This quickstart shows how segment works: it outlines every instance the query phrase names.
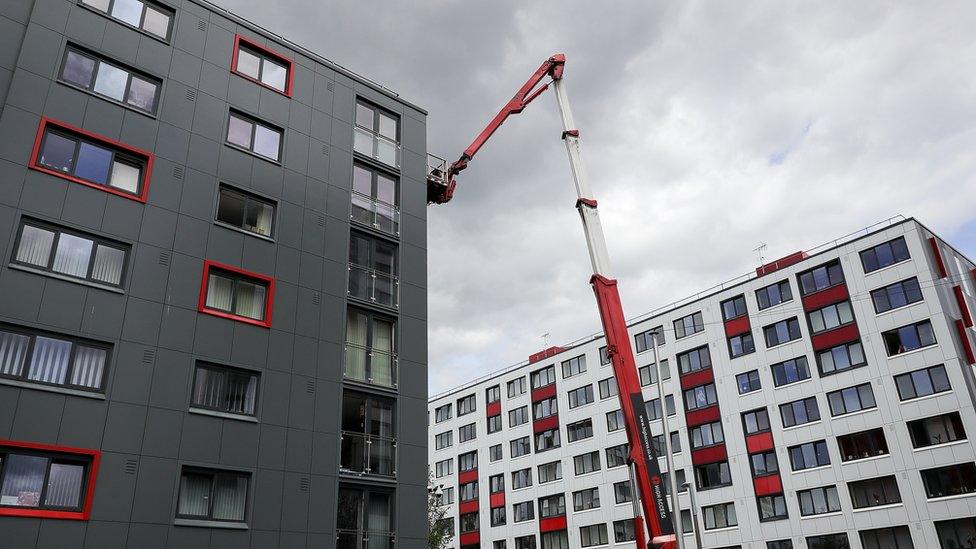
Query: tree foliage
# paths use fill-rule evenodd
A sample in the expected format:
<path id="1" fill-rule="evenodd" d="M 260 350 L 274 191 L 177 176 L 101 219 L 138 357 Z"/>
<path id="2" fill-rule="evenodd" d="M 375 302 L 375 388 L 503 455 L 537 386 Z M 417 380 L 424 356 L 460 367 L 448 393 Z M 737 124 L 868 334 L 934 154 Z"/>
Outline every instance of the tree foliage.
<path id="1" fill-rule="evenodd" d="M 445 549 L 453 538 L 453 527 L 449 524 L 450 520 L 447 517 L 447 507 L 440 505 L 440 501 L 442 493 L 434 482 L 430 471 L 428 474 L 428 503 L 427 516 L 428 528 L 427 549 Z"/>

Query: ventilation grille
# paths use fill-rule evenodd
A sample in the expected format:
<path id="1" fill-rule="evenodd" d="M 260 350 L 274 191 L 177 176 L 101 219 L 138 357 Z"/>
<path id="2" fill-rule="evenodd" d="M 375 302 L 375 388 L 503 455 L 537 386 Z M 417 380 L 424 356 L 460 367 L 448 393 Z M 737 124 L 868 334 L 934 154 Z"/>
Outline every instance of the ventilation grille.
<path id="1" fill-rule="evenodd" d="M 322 154 L 327 156 L 331 153 L 329 153 L 329 148 L 327 144 L 323 144 L 322 147 Z"/>
<path id="2" fill-rule="evenodd" d="M 312 394 L 314 394 L 315 390 L 315 382 L 313 381 L 307 381 L 306 387 L 307 393 Z"/>
<path id="3" fill-rule="evenodd" d="M 205 21 L 201 20 L 197 23 L 198 30 L 202 31 L 206 31 L 207 27 L 207 23 Z"/>
<path id="4" fill-rule="evenodd" d="M 146 364 L 153 364 L 155 360 L 156 356 L 156 350 L 152 349 L 145 349 L 143 355 L 143 362 Z"/>
<path id="5" fill-rule="evenodd" d="M 329 82 L 328 81 L 327 86 L 328 91 L 333 92 L 334 92 L 335 87 L 333 82 Z"/>
<path id="6" fill-rule="evenodd" d="M 184 167 L 180 166 L 174 166 L 173 171 L 173 176 L 175 179 L 182 180 L 184 176 Z"/>
<path id="7" fill-rule="evenodd" d="M 301 477 L 299 483 L 299 488 L 301 492 L 308 492 L 310 487 L 310 479 L 307 477 Z"/>
<path id="8" fill-rule="evenodd" d="M 312 297 L 312 303 L 317 306 L 321 304 L 321 294 L 317 293 L 314 293 Z"/>
<path id="9" fill-rule="evenodd" d="M 158 260 L 158 264 L 162 266 L 169 266 L 171 259 L 171 252 L 166 251 L 162 251 L 159 255 Z"/>
<path id="10" fill-rule="evenodd" d="M 190 89 L 186 91 L 186 99 L 191 102 L 195 101 L 196 97 L 196 90 L 192 89 Z"/>
<path id="11" fill-rule="evenodd" d="M 317 218 L 317 224 L 322 227 L 325 227 L 326 223 L 326 219 L 324 215 L 319 214 Z"/>
<path id="12" fill-rule="evenodd" d="M 137 468 L 138 463 L 135 459 L 127 459 L 124 463 L 123 469 L 125 474 L 133 475 L 137 472 Z"/>

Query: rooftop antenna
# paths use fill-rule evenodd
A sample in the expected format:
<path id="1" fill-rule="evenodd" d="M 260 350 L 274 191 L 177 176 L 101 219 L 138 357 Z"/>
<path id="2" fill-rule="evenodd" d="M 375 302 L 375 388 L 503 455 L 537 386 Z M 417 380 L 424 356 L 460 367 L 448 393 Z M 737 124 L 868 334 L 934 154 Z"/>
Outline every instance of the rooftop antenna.
<path id="1" fill-rule="evenodd" d="M 753 251 L 758 253 L 759 259 L 759 265 L 761 266 L 765 264 L 764 252 L 767 248 L 767 244 L 763 242 L 760 242 L 758 247 L 754 248 Z"/>
<path id="2" fill-rule="evenodd" d="M 547 350 L 550 346 L 550 334 L 551 333 L 547 332 L 539 336 L 543 339 L 544 343 L 543 348 Z"/>

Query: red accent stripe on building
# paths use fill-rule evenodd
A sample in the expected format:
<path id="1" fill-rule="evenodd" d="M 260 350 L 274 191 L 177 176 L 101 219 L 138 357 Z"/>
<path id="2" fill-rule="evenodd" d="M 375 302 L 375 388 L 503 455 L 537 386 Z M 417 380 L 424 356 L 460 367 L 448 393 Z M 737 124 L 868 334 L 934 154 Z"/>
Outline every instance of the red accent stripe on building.
<path id="1" fill-rule="evenodd" d="M 856 323 L 853 323 L 812 336 L 811 340 L 813 348 L 817 351 L 829 348 L 859 339 L 859 331 Z"/>
<path id="2" fill-rule="evenodd" d="M 682 390 L 686 390 L 691 388 L 710 383 L 714 381 L 714 374 L 711 368 L 700 370 L 686 374 L 681 376 L 680 380 Z"/>
<path id="3" fill-rule="evenodd" d="M 532 402 L 537 402 L 545 399 L 550 398 L 556 395 L 556 385 L 557 384 L 554 383 L 532 390 L 531 394 L 531 398 Z"/>
<path id="4" fill-rule="evenodd" d="M 472 470 L 464 471 L 459 473 L 458 480 L 459 484 L 464 484 L 478 480 L 478 472 L 477 468 Z"/>
<path id="5" fill-rule="evenodd" d="M 976 354 L 974 354 L 973 348 L 969 338 L 968 332 L 962 320 L 956 319 L 955 323 L 963 348 L 966 359 L 970 365 L 976 364 Z"/>
<path id="6" fill-rule="evenodd" d="M 465 514 L 474 512 L 478 512 L 479 503 L 477 499 L 466 501 L 459 503 L 459 514 Z"/>
<path id="7" fill-rule="evenodd" d="M 294 64 L 293 60 L 277 52 L 259 44 L 241 35 L 236 35 L 232 57 L 231 72 L 261 86 L 291 98 L 294 80 Z M 257 51 L 285 65 L 288 74 L 284 92 L 278 89 L 268 85 L 263 82 L 248 75 L 242 73 L 237 70 L 240 46 L 243 43 L 248 47 Z"/>
<path id="8" fill-rule="evenodd" d="M 463 546 L 472 545 L 476 545 L 476 546 L 480 544 L 480 532 L 477 531 L 473 532 L 464 533 L 460 535 L 460 545 Z"/>
<path id="9" fill-rule="evenodd" d="M 974 268 L 971 272 L 971 273 L 973 280 L 974 285 L 976 285 L 976 268 Z"/>
<path id="10" fill-rule="evenodd" d="M 693 451 L 692 454 L 692 464 L 697 465 L 711 463 L 727 460 L 727 451 L 724 444 L 720 444 L 718 445 Z"/>
<path id="11" fill-rule="evenodd" d="M 799 251 L 763 265 L 757 268 L 756 271 L 757 276 L 763 276 L 772 272 L 782 269 L 800 262 L 808 257 L 807 252 Z"/>
<path id="12" fill-rule="evenodd" d="M 948 275 L 947 271 L 941 251 L 940 245 L 935 237 L 930 237 L 928 240 L 933 253 L 940 278 L 946 278 Z"/>
<path id="13" fill-rule="evenodd" d="M 533 432 L 538 433 L 558 428 L 559 427 L 558 414 L 553 415 L 533 422 Z"/>
<path id="14" fill-rule="evenodd" d="M 534 353 L 529 356 L 529 364 L 535 363 L 551 357 L 564 351 L 566 349 L 558 346 L 553 346 L 538 352 Z"/>
<path id="15" fill-rule="evenodd" d="M 747 451 L 750 454 L 768 451 L 774 448 L 774 442 L 771 432 L 763 432 L 746 437 Z"/>
<path id="16" fill-rule="evenodd" d="M 973 327 L 973 322 L 972 317 L 961 286 L 957 285 L 952 288 L 960 311 L 963 322 L 966 327 Z"/>
<path id="17" fill-rule="evenodd" d="M 778 473 L 753 479 L 756 496 L 764 496 L 783 493 L 783 488 L 781 479 Z"/>
<path id="18" fill-rule="evenodd" d="M 490 494 L 489 501 L 490 507 L 493 508 L 504 507 L 506 502 L 505 491 L 501 492 Z"/>
<path id="19" fill-rule="evenodd" d="M 812 311 L 837 302 L 843 301 L 849 298 L 849 295 L 846 283 L 842 283 L 811 294 L 809 294 L 803 297 L 803 306 L 805 311 Z"/>
<path id="20" fill-rule="evenodd" d="M 95 488 L 100 464 L 101 452 L 97 450 L 12 440 L 0 439 L 0 448 L 19 449 L 83 456 L 89 458 L 87 481 L 82 499 L 81 511 L 61 511 L 21 508 L 0 507 L 0 516 L 8 516 L 88 521 L 90 519 Z"/>
<path id="21" fill-rule="evenodd" d="M 540 533 L 544 533 L 565 530 L 567 527 L 567 520 L 565 515 L 540 519 Z"/>
<path id="22" fill-rule="evenodd" d="M 733 337 L 744 333 L 750 330 L 751 326 L 748 314 L 743 316 L 727 321 L 724 324 L 726 336 L 729 337 Z"/>
<path id="23" fill-rule="evenodd" d="M 707 423 L 709 423 L 720 420 L 721 414 L 718 404 L 707 407 L 691 411 L 686 413 L 686 425 L 690 428 Z"/>
<path id="24" fill-rule="evenodd" d="M 501 414 L 501 401 L 497 401 L 486 404 L 486 416 L 491 417 L 496 416 Z"/>
<path id="25" fill-rule="evenodd" d="M 266 275 L 252 272 L 239 268 L 208 260 L 204 262 L 201 286 L 199 294 L 198 307 L 199 312 L 250 324 L 267 328 L 271 328 L 275 285 L 275 279 Z M 211 268 L 224 271 L 260 281 L 267 285 L 267 291 L 265 308 L 263 320 L 259 320 L 205 307 L 208 287 L 208 280 Z"/>

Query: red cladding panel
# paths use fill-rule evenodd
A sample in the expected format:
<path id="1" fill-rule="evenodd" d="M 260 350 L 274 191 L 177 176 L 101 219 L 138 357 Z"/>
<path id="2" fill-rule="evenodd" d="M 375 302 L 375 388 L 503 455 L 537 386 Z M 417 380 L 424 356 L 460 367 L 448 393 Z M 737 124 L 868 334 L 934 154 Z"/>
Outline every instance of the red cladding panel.
<path id="1" fill-rule="evenodd" d="M 842 283 L 808 295 L 803 297 L 803 306 L 805 311 L 811 311 L 835 303 L 846 300 L 849 296 L 846 284 Z"/>
<path id="2" fill-rule="evenodd" d="M 706 408 L 699 409 L 686 413 L 686 423 L 689 428 L 707 423 L 709 423 L 720 420 L 721 418 L 720 410 L 718 405 L 713 405 Z"/>
<path id="3" fill-rule="evenodd" d="M 930 237 L 928 240 L 934 256 L 940 277 L 941 278 L 947 277 L 948 275 L 939 244 L 935 237 Z"/>
<path id="4" fill-rule="evenodd" d="M 466 514 L 476 512 L 478 512 L 478 499 L 473 499 L 475 500 L 466 501 L 459 503 L 459 514 Z"/>
<path id="5" fill-rule="evenodd" d="M 718 445 L 698 450 L 692 452 L 692 462 L 694 465 L 698 465 L 722 461 L 727 459 L 727 451 L 724 444 Z"/>
<path id="6" fill-rule="evenodd" d="M 967 331 L 963 321 L 958 319 L 954 321 L 960 337 L 966 359 L 970 365 L 976 364 L 976 354 L 974 354 L 973 348 Z"/>
<path id="7" fill-rule="evenodd" d="M 529 363 L 531 364 L 545 359 L 553 356 L 566 350 L 564 348 L 556 346 L 552 346 L 539 352 L 529 355 Z"/>
<path id="8" fill-rule="evenodd" d="M 783 493 L 783 488 L 781 480 L 778 474 L 774 474 L 754 479 L 754 489 L 757 496 L 764 496 Z"/>
<path id="9" fill-rule="evenodd" d="M 859 339 L 859 332 L 856 324 L 850 324 L 845 326 L 841 327 L 818 334 L 812 337 L 812 347 L 817 351 L 829 348 Z"/>
<path id="10" fill-rule="evenodd" d="M 275 278 L 234 267 L 208 260 L 204 262 L 201 286 L 199 294 L 198 307 L 199 312 L 267 328 L 271 328 L 275 284 Z M 244 276 L 266 284 L 267 288 L 265 311 L 263 320 L 257 320 L 252 318 L 236 315 L 218 310 L 207 308 L 206 303 L 209 276 L 211 269 Z"/>
<path id="11" fill-rule="evenodd" d="M 499 493 L 490 494 L 490 499 L 489 503 L 491 508 L 504 507 L 506 502 L 505 492 L 497 492 Z"/>
<path id="12" fill-rule="evenodd" d="M 487 404 L 486 409 L 486 416 L 491 417 L 496 416 L 501 414 L 501 401 L 496 401 Z"/>
<path id="13" fill-rule="evenodd" d="M 961 286 L 955 285 L 953 290 L 961 315 L 963 322 L 966 327 L 973 327 L 973 322 L 972 317 L 967 303 Z"/>
<path id="14" fill-rule="evenodd" d="M 17 449 L 66 454 L 84 457 L 89 459 L 88 473 L 85 491 L 82 495 L 81 511 L 60 511 L 5 507 L 0 509 L 0 516 L 7 516 L 41 518 L 75 520 L 89 520 L 91 512 L 97 477 L 99 470 L 101 454 L 99 450 L 87 449 L 28 442 L 0 439 L 0 449 Z"/>
<path id="15" fill-rule="evenodd" d="M 750 321 L 748 315 L 744 315 L 725 322 L 725 331 L 727 337 L 733 337 L 749 331 L 750 327 Z"/>
<path id="16" fill-rule="evenodd" d="M 752 454 L 767 451 L 774 448 L 774 444 L 772 434 L 771 432 L 763 432 L 746 437 L 747 449 L 747 453 Z"/>
<path id="17" fill-rule="evenodd" d="M 787 267 L 800 262 L 808 257 L 806 253 L 802 251 L 799 251 L 769 263 L 762 265 L 756 269 L 757 276 L 763 276 L 770 273 Z"/>
<path id="18" fill-rule="evenodd" d="M 539 420 L 533 422 L 533 429 L 534 433 L 538 433 L 558 428 L 559 427 L 558 414 Z"/>
<path id="19" fill-rule="evenodd" d="M 236 34 L 231 66 L 231 72 L 264 87 L 291 98 L 294 79 L 294 64 L 292 60 L 241 35 Z M 287 79 L 284 92 L 278 89 L 268 85 L 261 81 L 242 73 L 237 70 L 240 46 L 242 44 L 277 61 L 285 66 L 287 70 Z"/>
<path id="20" fill-rule="evenodd" d="M 566 530 L 567 526 L 567 520 L 565 515 L 561 516 L 540 519 L 539 523 L 540 525 L 540 533 L 544 533 L 556 531 Z"/>
<path id="21" fill-rule="evenodd" d="M 479 531 L 465 533 L 460 535 L 460 545 L 462 546 L 473 545 L 478 546 L 480 543 L 480 533 Z"/>
<path id="22" fill-rule="evenodd" d="M 714 374 L 711 368 L 700 370 L 681 376 L 680 380 L 682 389 L 685 390 L 712 382 L 714 379 Z"/>
<path id="23" fill-rule="evenodd" d="M 478 472 L 476 468 L 472 470 L 464 471 L 459 473 L 458 480 L 459 484 L 464 484 L 478 480 Z"/>
<path id="24" fill-rule="evenodd" d="M 976 284 L 976 269 L 973 269 L 971 272 L 974 284 Z"/>
<path id="25" fill-rule="evenodd" d="M 538 402 L 538 401 L 553 397 L 556 395 L 556 385 L 557 384 L 553 383 L 548 385 L 532 390 L 531 397 L 532 402 Z"/>

